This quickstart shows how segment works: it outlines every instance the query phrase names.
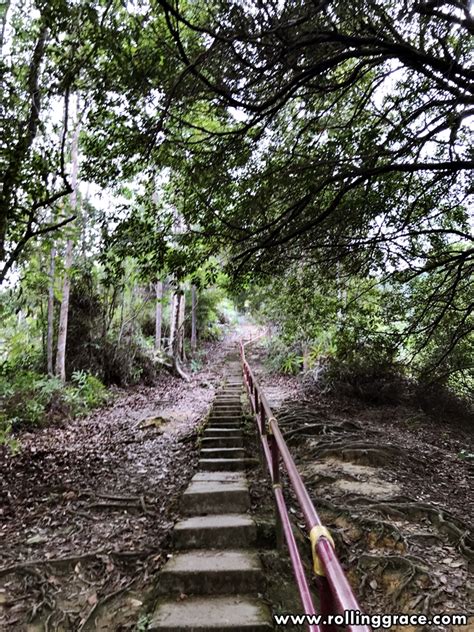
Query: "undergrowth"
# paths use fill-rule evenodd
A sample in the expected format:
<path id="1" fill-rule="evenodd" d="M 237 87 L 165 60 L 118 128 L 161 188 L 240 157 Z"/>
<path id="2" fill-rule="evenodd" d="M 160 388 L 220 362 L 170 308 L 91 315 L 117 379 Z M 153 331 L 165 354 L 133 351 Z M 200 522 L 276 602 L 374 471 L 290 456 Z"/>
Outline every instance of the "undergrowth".
<path id="1" fill-rule="evenodd" d="M 5 443 L 9 444 L 13 449 L 17 449 L 18 445 L 12 434 L 17 429 L 29 426 L 33 427 L 67 418 L 71 418 L 85 414 L 91 410 L 106 403 L 109 398 L 106 388 L 98 378 L 84 371 L 76 371 L 72 374 L 71 381 L 67 384 L 63 384 L 57 377 L 47 376 L 36 371 L 15 367 L 5 363 L 0 370 L 0 444 Z"/>

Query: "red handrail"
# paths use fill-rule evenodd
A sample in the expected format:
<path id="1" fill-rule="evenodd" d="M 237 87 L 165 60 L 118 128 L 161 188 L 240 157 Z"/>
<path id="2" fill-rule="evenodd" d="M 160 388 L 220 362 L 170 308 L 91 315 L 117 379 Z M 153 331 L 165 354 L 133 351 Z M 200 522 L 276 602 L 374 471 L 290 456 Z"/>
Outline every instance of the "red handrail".
<path id="1" fill-rule="evenodd" d="M 296 544 L 280 480 L 279 463 L 283 462 L 294 492 L 302 511 L 312 544 L 314 565 L 317 572 L 321 611 L 321 615 L 336 614 L 344 615 L 345 611 L 361 611 L 360 607 L 335 552 L 332 540 L 328 530 L 323 525 L 300 475 L 269 404 L 246 359 L 244 347 L 255 340 L 251 340 L 246 343 L 240 342 L 240 348 L 244 379 L 258 428 L 263 450 L 273 484 L 274 495 L 282 530 L 288 547 L 293 570 L 303 606 L 306 614 L 316 614 L 300 554 Z M 313 632 L 332 632 L 335 628 L 331 625 L 325 624 L 319 625 L 309 624 L 308 629 Z M 371 628 L 366 625 L 346 625 L 348 632 L 371 632 Z"/>

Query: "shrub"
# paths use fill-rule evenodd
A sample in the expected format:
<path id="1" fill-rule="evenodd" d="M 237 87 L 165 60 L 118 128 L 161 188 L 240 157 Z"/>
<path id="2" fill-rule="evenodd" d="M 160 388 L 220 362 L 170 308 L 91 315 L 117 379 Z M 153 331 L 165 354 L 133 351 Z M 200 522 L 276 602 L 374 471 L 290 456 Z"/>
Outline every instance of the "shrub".
<path id="1" fill-rule="evenodd" d="M 43 375 L 34 371 L 12 369 L 11 365 L 5 363 L 1 369 L 0 392 L 1 411 L 0 416 L 0 444 L 5 443 L 11 444 L 11 431 L 23 426 L 34 426 L 84 414 L 90 410 L 105 403 L 108 398 L 107 390 L 98 378 L 84 372 L 76 372 L 71 383 L 64 386 L 58 378 Z"/>

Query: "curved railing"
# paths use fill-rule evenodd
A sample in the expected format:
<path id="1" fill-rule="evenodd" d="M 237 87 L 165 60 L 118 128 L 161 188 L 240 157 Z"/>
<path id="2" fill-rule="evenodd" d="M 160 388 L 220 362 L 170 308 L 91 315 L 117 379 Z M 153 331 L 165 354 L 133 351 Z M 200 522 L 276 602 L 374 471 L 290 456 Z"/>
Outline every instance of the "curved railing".
<path id="1" fill-rule="evenodd" d="M 320 614 L 324 617 L 337 614 L 342 615 L 350 610 L 361 613 L 361 609 L 334 550 L 334 544 L 328 529 L 323 525 L 300 475 L 268 402 L 245 357 L 245 346 L 255 341 L 251 340 L 246 343 L 240 342 L 240 349 L 244 380 L 255 418 L 263 451 L 271 477 L 277 510 L 279 537 L 283 535 L 287 544 L 295 578 L 305 614 L 316 615 L 309 583 L 295 538 L 284 496 L 280 474 L 280 461 L 284 465 L 292 488 L 303 514 L 311 544 L 314 570 L 316 576 L 320 602 Z M 312 632 L 333 632 L 337 627 L 327 623 L 317 624 L 310 623 L 307 628 Z M 349 624 L 344 627 L 351 632 L 371 632 L 370 626 Z"/>

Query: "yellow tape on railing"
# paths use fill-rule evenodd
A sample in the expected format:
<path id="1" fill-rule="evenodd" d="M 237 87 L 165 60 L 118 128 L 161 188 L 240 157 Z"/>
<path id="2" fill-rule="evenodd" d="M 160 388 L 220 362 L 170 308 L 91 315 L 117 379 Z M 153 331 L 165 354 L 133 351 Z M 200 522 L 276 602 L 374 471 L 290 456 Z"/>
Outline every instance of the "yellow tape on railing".
<path id="1" fill-rule="evenodd" d="M 267 432 L 267 434 L 271 435 L 273 434 L 271 426 L 271 422 L 274 421 L 276 422 L 276 418 L 272 416 L 268 418 L 266 426 Z"/>
<path id="2" fill-rule="evenodd" d="M 313 560 L 313 566 L 315 574 L 319 576 L 325 576 L 325 572 L 323 568 L 319 557 L 317 553 L 317 545 L 318 541 L 321 537 L 325 537 L 331 544 L 334 549 L 335 547 L 334 542 L 329 530 L 325 526 L 319 525 L 315 525 L 311 530 L 309 536 L 310 537 Z"/>

